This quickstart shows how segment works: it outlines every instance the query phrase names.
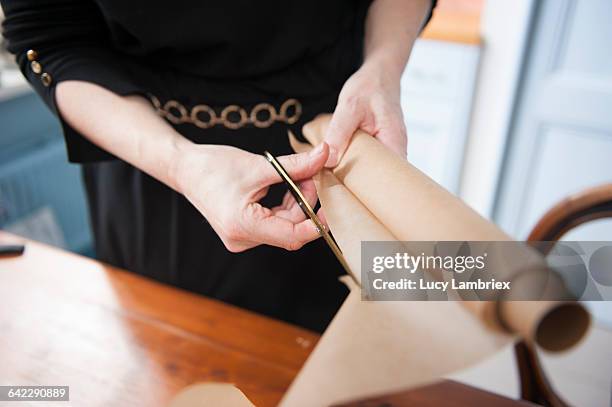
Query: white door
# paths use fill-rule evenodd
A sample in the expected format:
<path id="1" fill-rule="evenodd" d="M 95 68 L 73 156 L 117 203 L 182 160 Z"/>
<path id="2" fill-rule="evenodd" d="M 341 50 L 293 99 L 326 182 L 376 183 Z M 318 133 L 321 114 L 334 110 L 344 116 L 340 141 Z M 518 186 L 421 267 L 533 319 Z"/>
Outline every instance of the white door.
<path id="1" fill-rule="evenodd" d="M 514 126 L 511 133 L 494 216 L 495 220 L 508 232 L 518 238 L 524 239 L 537 221 L 549 207 L 568 195 L 588 187 L 612 181 L 612 0 L 543 0 L 536 2 L 532 34 L 516 108 Z M 601 221 L 589 226 L 583 227 L 567 236 L 566 240 L 612 240 L 612 221 Z M 612 323 L 611 304 L 596 304 L 598 317 Z"/>
<path id="2" fill-rule="evenodd" d="M 505 230 L 519 238 L 524 238 L 542 214 L 552 205 L 569 194 L 590 186 L 612 181 L 612 0 L 545 0 L 537 2 L 533 32 L 522 85 L 518 100 L 513 130 L 511 134 L 494 217 Z M 612 227 L 598 227 L 596 233 L 581 234 L 582 238 L 594 240 L 612 240 Z"/>

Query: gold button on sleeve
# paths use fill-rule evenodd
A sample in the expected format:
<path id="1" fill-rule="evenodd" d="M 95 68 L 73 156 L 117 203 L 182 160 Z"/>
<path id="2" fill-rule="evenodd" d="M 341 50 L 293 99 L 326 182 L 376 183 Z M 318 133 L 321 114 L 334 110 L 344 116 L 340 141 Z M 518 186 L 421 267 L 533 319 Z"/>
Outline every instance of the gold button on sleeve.
<path id="1" fill-rule="evenodd" d="M 41 64 L 37 61 L 33 60 L 35 61 L 31 61 L 30 66 L 31 66 L 31 70 L 36 74 L 40 74 L 42 72 L 42 68 Z"/>
<path id="2" fill-rule="evenodd" d="M 31 49 L 27 51 L 27 57 L 29 61 L 33 61 L 37 59 L 38 58 L 38 54 L 36 50 Z"/>
<path id="3" fill-rule="evenodd" d="M 51 75 L 47 73 L 43 73 L 40 78 L 43 85 L 46 87 L 50 86 L 52 79 Z"/>

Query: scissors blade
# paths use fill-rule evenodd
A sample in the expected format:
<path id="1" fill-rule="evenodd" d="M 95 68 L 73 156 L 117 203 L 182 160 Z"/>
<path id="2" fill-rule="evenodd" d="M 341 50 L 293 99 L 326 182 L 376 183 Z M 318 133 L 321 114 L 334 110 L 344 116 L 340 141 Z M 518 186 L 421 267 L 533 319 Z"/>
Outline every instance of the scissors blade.
<path id="1" fill-rule="evenodd" d="M 280 176 L 297 202 L 303 212 L 313 223 L 317 231 L 331 249 L 335 256 L 347 273 L 354 281 L 359 286 L 359 282 L 349 266 L 345 258 L 337 244 L 332 237 L 328 230 L 316 214 L 297 185 L 277 159 L 273 155 L 265 150 L 264 155 Z"/>

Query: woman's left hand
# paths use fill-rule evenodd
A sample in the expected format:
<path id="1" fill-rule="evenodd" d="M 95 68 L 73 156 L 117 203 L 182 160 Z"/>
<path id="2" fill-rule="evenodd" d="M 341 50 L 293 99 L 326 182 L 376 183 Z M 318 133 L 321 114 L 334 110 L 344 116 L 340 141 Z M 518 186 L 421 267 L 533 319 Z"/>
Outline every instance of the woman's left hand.
<path id="1" fill-rule="evenodd" d="M 327 131 L 325 140 L 330 147 L 330 153 L 326 164 L 327 168 L 336 166 L 347 147 L 354 132 L 359 129 L 363 130 L 379 139 L 383 144 L 396 153 L 405 158 L 407 150 L 407 139 L 402 110 L 400 104 L 400 75 L 391 74 L 385 68 L 385 64 L 372 61 L 366 63 L 346 81 L 340 93 L 337 105 Z"/>

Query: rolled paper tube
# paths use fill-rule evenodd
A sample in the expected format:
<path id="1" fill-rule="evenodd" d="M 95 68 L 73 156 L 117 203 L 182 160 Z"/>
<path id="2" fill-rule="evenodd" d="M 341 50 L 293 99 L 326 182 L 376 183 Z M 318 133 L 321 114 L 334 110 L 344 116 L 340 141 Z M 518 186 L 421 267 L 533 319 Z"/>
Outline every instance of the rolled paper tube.
<path id="1" fill-rule="evenodd" d="M 281 406 L 308 406 L 329 405 L 359 396 L 364 396 L 422 385 L 436 380 L 442 376 L 478 362 L 511 342 L 512 337 L 490 329 L 471 313 L 457 302 L 432 302 L 416 301 L 394 302 L 361 302 L 359 289 L 347 280 L 351 293 L 326 331 L 281 402 Z M 360 278 L 361 240 L 393 241 L 397 239 L 330 171 L 326 170 L 315 176 L 316 187 L 329 225 L 351 268 Z M 311 146 L 289 137 L 295 151 L 302 152 L 309 150 Z M 471 302 L 466 304 L 474 304 L 481 308 L 482 303 Z"/>
<path id="2" fill-rule="evenodd" d="M 496 242 L 513 241 L 510 237 L 493 224 L 482 217 L 460 200 L 405 160 L 390 151 L 374 138 L 362 131 L 357 131 L 333 173 L 341 184 L 399 241 L 491 241 Z M 589 315 L 581 304 L 561 301 L 536 302 L 528 301 L 489 302 L 485 301 L 463 301 L 462 303 L 487 325 L 500 329 L 507 329 L 527 340 L 552 350 L 563 350 L 562 344 L 569 346 L 585 335 L 588 328 Z M 303 133 L 312 145 L 317 145 L 322 141 L 330 119 L 330 115 L 322 115 L 304 126 Z M 526 245 L 516 247 L 515 259 L 528 259 L 534 272 L 546 270 L 544 258 Z M 498 280 L 509 281 L 525 270 L 523 265 L 517 266 L 513 260 L 497 264 L 494 277 Z M 354 239 L 352 235 L 357 228 L 355 222 L 351 229 L 335 224 L 337 218 L 328 218 L 328 222 L 342 249 Z M 558 291 L 547 298 L 567 298 L 564 288 L 557 287 Z M 563 328 L 549 320 L 560 315 L 566 316 Z M 332 205 L 326 205 L 322 198 L 324 210 L 343 211 L 334 207 L 341 204 L 339 199 Z M 551 347 L 551 340 L 543 341 L 555 335 L 559 337 Z M 355 260 L 349 260 L 354 264 L 361 260 L 359 255 Z M 325 195 L 325 191 L 318 190 L 319 195 Z M 349 250 L 347 257 L 355 255 Z M 549 331 L 554 328 L 558 330 L 554 333 Z"/>
<path id="3" fill-rule="evenodd" d="M 513 241 L 510 237 L 493 224 L 482 217 L 456 197 L 409 163 L 386 148 L 373 137 L 360 130 L 354 134 L 350 144 L 337 167 L 333 171 L 337 178 L 364 204 L 397 239 L 404 241 Z M 311 144 L 316 145 L 323 140 L 330 116 L 322 115 L 304 126 L 303 133 Z"/>
<path id="4" fill-rule="evenodd" d="M 591 320 L 590 315 L 580 303 L 570 301 L 548 300 L 558 298 L 558 294 L 563 291 L 564 285 L 557 273 L 552 273 L 548 270 L 539 270 L 539 272 L 526 272 L 519 275 L 513 280 L 514 291 L 509 294 L 509 298 L 499 302 L 497 310 L 501 320 L 506 326 L 508 330 L 515 333 L 529 342 L 537 344 L 542 348 L 552 352 L 563 351 L 575 345 L 584 337 L 590 326 Z M 540 296 L 541 300 L 537 301 L 510 301 L 514 296 L 532 298 Z"/>

